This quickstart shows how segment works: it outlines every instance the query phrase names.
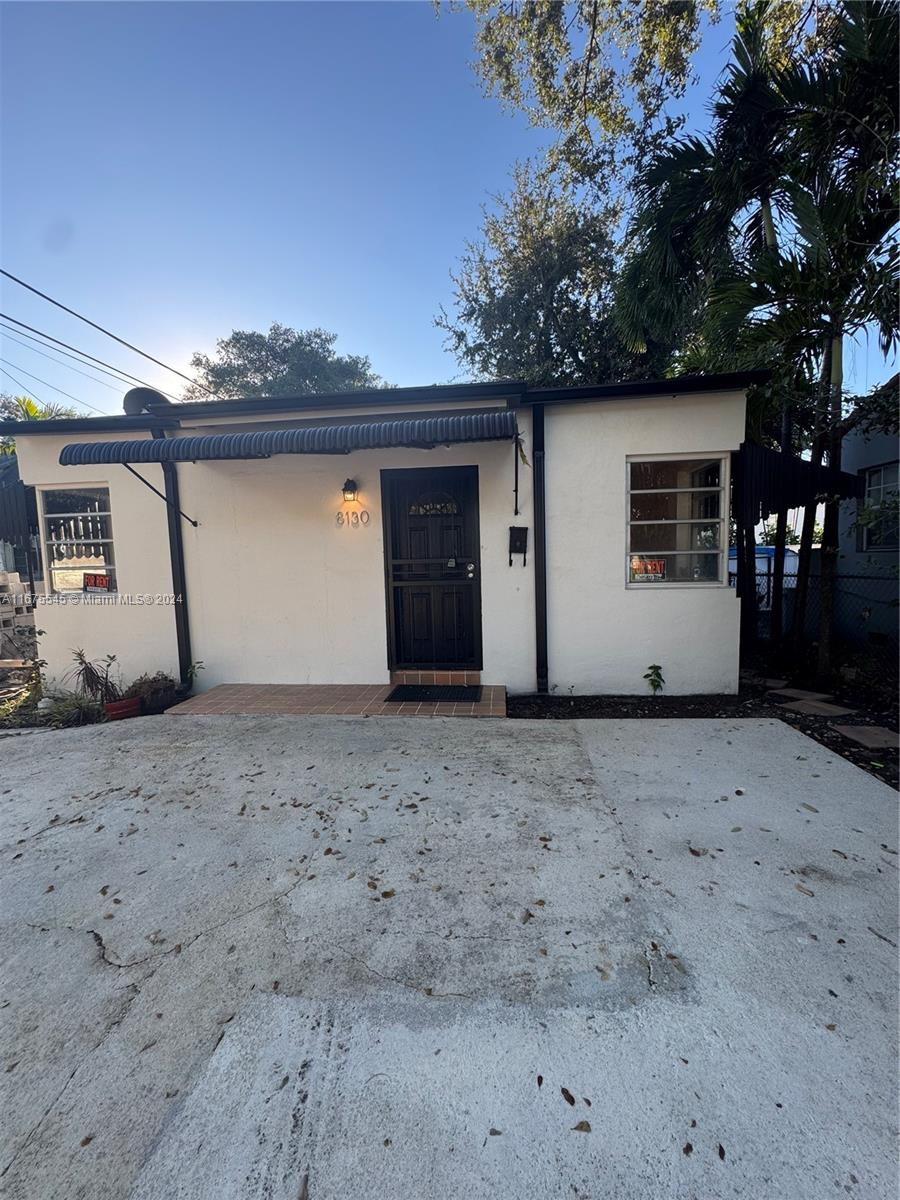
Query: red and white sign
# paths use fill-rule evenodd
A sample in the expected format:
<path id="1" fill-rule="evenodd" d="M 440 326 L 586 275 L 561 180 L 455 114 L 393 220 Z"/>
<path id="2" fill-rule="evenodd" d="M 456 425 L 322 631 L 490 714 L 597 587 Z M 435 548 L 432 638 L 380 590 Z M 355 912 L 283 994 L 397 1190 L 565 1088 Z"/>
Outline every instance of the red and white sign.
<path id="1" fill-rule="evenodd" d="M 651 582 L 664 581 L 666 577 L 666 560 L 631 556 L 631 582 Z"/>
<path id="2" fill-rule="evenodd" d="M 110 588 L 110 578 L 108 575 L 96 573 L 83 573 L 83 592 L 109 592 Z"/>

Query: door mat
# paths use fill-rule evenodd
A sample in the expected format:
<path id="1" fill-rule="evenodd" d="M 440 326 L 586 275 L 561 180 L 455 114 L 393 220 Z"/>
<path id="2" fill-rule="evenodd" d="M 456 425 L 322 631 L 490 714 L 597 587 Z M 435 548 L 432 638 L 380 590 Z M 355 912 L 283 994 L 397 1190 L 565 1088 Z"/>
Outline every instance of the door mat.
<path id="1" fill-rule="evenodd" d="M 394 687 L 386 698 L 385 703 L 423 702 L 478 703 L 482 695 L 482 687 L 477 685 L 466 685 L 402 684 Z"/>

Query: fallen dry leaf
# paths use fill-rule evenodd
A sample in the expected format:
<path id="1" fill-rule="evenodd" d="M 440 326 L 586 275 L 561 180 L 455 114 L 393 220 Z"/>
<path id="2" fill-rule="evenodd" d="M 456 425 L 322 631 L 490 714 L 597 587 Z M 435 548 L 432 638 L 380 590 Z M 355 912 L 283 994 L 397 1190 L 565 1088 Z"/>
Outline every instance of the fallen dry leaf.
<path id="1" fill-rule="evenodd" d="M 814 896 L 814 892 L 803 885 L 799 883 L 795 884 L 795 889 L 803 894 L 811 897 Z"/>
<path id="2" fill-rule="evenodd" d="M 574 1131 L 587 1133 L 591 1132 L 591 1124 L 586 1120 L 582 1120 L 571 1129 Z"/>

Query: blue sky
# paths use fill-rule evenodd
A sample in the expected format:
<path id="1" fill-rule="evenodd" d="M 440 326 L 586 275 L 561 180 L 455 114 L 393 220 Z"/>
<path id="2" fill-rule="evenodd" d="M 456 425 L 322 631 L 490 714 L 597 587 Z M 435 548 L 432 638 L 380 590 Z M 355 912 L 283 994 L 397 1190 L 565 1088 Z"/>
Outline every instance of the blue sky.
<path id="1" fill-rule="evenodd" d="M 339 351 L 369 354 L 375 370 L 397 385 L 443 383 L 462 376 L 432 320 L 440 305 L 451 305 L 450 274 L 467 239 L 478 237 L 482 205 L 506 188 L 514 161 L 539 152 L 549 136 L 483 96 L 472 69 L 473 23 L 466 12 L 440 16 L 423 3 L 5 3 L 2 8 L 2 261 L 5 268 L 183 371 L 195 349 L 208 351 L 234 328 L 266 329 L 273 320 L 299 328 L 321 326 L 338 334 Z M 181 382 L 3 279 L 2 311 L 180 395 Z M 3 361 L 40 400 L 63 399 L 51 384 L 106 412 L 121 411 L 121 392 L 77 375 L 3 336 Z M 694 121 L 703 120 L 703 99 L 726 58 L 731 28 L 727 20 L 710 32 L 697 63 L 702 79 L 689 104 Z M 862 388 L 887 375 L 874 347 L 848 354 L 851 375 Z M 20 390 L 3 376 L 2 390 Z"/>

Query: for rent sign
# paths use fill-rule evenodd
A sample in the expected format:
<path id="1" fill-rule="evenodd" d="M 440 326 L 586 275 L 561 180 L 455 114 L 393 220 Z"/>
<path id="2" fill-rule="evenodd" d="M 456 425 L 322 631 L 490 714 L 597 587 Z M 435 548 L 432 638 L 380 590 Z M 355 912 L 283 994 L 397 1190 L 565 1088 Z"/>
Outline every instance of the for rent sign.
<path id="1" fill-rule="evenodd" d="M 631 582 L 649 582 L 664 581 L 666 577 L 666 560 L 659 558 L 648 558 L 637 556 L 631 556 Z"/>
<path id="2" fill-rule="evenodd" d="M 83 574 L 83 592 L 109 592 L 110 588 L 110 576 L 103 574 L 87 572 Z"/>

